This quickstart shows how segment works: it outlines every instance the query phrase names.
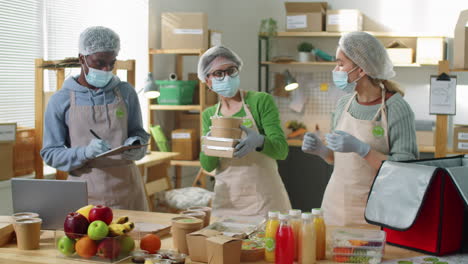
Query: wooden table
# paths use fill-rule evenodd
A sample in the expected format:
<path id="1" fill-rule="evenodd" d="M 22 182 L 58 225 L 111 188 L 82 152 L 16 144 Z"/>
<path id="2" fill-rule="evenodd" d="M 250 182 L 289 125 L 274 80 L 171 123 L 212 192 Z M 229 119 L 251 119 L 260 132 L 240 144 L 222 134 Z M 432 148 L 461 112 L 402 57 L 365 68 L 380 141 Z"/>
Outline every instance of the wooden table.
<path id="1" fill-rule="evenodd" d="M 18 250 L 15 244 L 10 243 L 4 247 L 0 248 L 0 264 L 13 264 L 33 264 L 42 263 L 46 264 L 55 263 L 85 263 L 80 261 L 66 260 L 63 258 L 58 258 L 59 253 L 56 249 L 54 243 L 54 231 L 44 231 L 41 237 L 41 247 L 39 250 L 25 251 Z M 172 217 L 177 216 L 173 214 L 150 212 L 143 212 L 120 210 L 114 210 L 114 215 L 117 216 L 128 215 L 131 221 L 138 222 L 144 222 L 160 224 L 169 224 Z M 387 245 L 386 244 L 384 260 L 415 257 L 422 255 L 419 253 Z M 162 249 L 169 249 L 173 248 L 172 243 L 172 239 L 169 235 L 162 239 Z M 268 262 L 261 261 L 259 262 L 253 262 L 249 264 L 264 264 Z M 330 261 L 319 261 L 316 263 L 334 263 Z M 127 260 L 120 263 L 132 263 L 130 259 Z"/>

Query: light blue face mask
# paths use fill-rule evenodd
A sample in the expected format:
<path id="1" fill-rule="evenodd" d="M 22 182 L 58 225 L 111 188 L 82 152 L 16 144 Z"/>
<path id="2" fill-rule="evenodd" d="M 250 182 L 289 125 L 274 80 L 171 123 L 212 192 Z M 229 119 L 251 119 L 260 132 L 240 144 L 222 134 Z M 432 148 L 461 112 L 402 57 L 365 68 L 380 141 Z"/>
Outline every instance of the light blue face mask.
<path id="1" fill-rule="evenodd" d="M 96 69 L 89 67 L 87 63 L 86 58 L 84 58 L 85 63 L 88 68 L 88 74 L 85 74 L 86 81 L 91 85 L 97 88 L 101 88 L 106 86 L 113 77 L 113 75 L 112 71 L 105 71 Z"/>
<path id="2" fill-rule="evenodd" d="M 336 87 L 345 92 L 349 93 L 354 91 L 356 87 L 358 81 L 362 78 L 362 76 L 352 82 L 348 82 L 348 79 L 349 73 L 353 72 L 354 70 L 358 68 L 358 66 L 357 66 L 348 72 L 344 71 L 332 71 L 333 77 L 333 81 Z"/>
<path id="3" fill-rule="evenodd" d="M 221 81 L 216 80 L 216 78 L 212 78 L 212 87 L 213 91 L 222 96 L 230 98 L 236 95 L 236 94 L 239 89 L 240 84 L 240 80 L 239 76 L 232 77 L 228 76 L 224 76 L 226 77 Z"/>

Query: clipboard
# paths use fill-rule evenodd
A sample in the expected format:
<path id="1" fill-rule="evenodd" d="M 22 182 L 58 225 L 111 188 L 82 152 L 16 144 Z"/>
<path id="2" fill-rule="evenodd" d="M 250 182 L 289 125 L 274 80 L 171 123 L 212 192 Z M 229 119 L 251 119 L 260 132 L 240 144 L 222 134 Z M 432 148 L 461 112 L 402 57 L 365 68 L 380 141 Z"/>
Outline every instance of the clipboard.
<path id="1" fill-rule="evenodd" d="M 109 156 L 120 154 L 127 150 L 141 148 L 149 145 L 150 144 L 145 144 L 143 145 L 126 145 L 128 146 L 123 145 L 105 152 L 100 154 L 95 157 L 95 159 L 97 158 Z"/>
<path id="2" fill-rule="evenodd" d="M 429 108 L 429 112 L 431 115 L 435 115 L 439 114 L 444 115 L 456 115 L 456 93 L 457 77 L 452 75 L 451 76 L 445 73 L 438 75 L 431 75 L 430 80 L 430 91 Z"/>

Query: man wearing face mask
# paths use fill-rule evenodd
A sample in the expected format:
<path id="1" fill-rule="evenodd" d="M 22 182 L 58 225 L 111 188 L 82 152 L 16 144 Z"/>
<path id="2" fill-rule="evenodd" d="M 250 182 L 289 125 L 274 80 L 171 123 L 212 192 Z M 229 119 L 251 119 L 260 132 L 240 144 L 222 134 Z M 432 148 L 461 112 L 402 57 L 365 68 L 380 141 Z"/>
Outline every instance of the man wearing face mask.
<path id="1" fill-rule="evenodd" d="M 211 157 L 201 153 L 200 159 L 202 167 L 207 171 L 212 171 L 216 169 L 215 197 L 213 203 L 213 214 L 219 216 L 265 216 L 269 210 L 288 211 L 291 207 L 289 199 L 278 171 L 276 160 L 284 160 L 288 153 L 288 145 L 283 131 L 280 125 L 279 113 L 272 96 L 265 93 L 240 90 L 240 80 L 239 73 L 242 67 L 242 62 L 238 55 L 226 47 L 218 46 L 209 49 L 201 57 L 198 64 L 198 77 L 202 82 L 206 82 L 208 87 L 219 95 L 220 100 L 218 104 L 206 109 L 202 114 L 203 128 L 203 135 L 209 135 L 212 116 L 238 117 L 243 119 L 243 139 L 237 144 L 233 159 L 225 158 Z"/>
<path id="2" fill-rule="evenodd" d="M 144 157 L 146 148 L 128 150 L 121 154 L 96 158 L 100 154 L 111 149 L 122 145 L 145 144 L 149 139 L 149 134 L 143 129 L 140 105 L 136 92 L 130 84 L 122 81 L 112 73 L 120 47 L 120 40 L 118 35 L 109 28 L 101 27 L 91 27 L 84 30 L 79 37 L 79 60 L 82 66 L 80 75 L 70 77 L 64 82 L 63 87 L 52 96 L 47 106 L 45 117 L 42 157 L 47 164 L 59 170 L 70 172 L 68 180 L 86 180 L 88 187 L 88 200 L 90 204 L 101 204 L 114 208 L 136 210 L 147 210 L 142 180 L 134 161 Z M 94 136 L 90 131 L 94 131 Z"/>
<path id="3" fill-rule="evenodd" d="M 333 72 L 333 80 L 336 87 L 348 93 L 339 100 L 335 111 L 332 117 L 332 133 L 326 135 L 326 146 L 315 133 L 307 133 L 303 141 L 302 150 L 307 153 L 317 155 L 329 163 L 334 165 L 334 170 L 326 189 L 322 202 L 326 224 L 341 226 L 365 224 L 364 212 L 370 187 L 382 161 L 387 160 L 397 161 L 404 160 L 410 160 L 418 158 L 418 153 L 414 120 L 414 114 L 407 102 L 402 98 L 403 93 L 395 82 L 388 80 L 395 76 L 393 66 L 383 45 L 373 36 L 364 32 L 352 32 L 341 36 L 336 54 L 337 64 Z"/>

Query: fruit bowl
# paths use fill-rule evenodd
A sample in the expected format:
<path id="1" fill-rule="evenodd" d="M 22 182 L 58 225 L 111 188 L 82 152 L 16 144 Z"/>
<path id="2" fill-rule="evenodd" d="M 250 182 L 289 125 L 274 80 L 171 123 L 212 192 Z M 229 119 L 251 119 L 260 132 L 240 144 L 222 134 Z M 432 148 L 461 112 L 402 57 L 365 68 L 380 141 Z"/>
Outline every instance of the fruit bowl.
<path id="1" fill-rule="evenodd" d="M 89 262 L 106 263 L 118 263 L 130 257 L 130 252 L 139 248 L 140 235 L 139 232 L 133 231 L 124 235 L 109 237 L 105 237 L 98 240 L 93 240 L 86 234 L 66 233 L 62 230 L 55 230 L 55 247 L 57 251 L 57 257 L 60 258 Z"/>

